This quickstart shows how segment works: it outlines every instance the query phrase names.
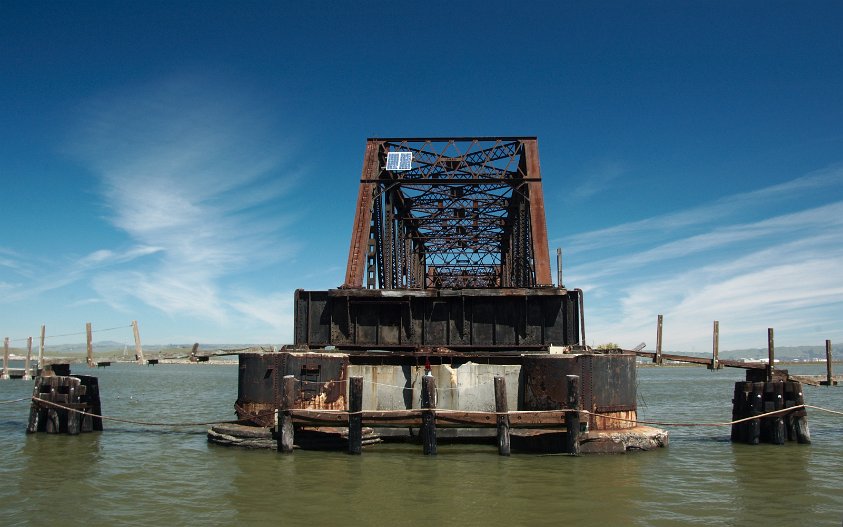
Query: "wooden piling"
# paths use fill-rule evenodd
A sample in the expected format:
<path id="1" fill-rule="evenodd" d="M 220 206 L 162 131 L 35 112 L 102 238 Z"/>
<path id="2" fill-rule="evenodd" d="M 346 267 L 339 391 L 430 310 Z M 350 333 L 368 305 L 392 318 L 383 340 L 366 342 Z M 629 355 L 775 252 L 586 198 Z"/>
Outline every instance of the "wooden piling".
<path id="1" fill-rule="evenodd" d="M 44 366 L 44 357 L 45 339 L 46 327 L 42 323 L 40 333 L 40 338 L 38 360 L 38 362 L 39 376 L 43 370 Z"/>
<path id="2" fill-rule="evenodd" d="M 67 413 L 67 433 L 71 435 L 76 435 L 80 433 L 81 429 L 81 414 L 77 412 L 68 410 Z M 69 384 L 67 401 L 70 408 L 78 409 L 80 404 L 80 396 L 79 392 L 81 387 L 78 379 L 76 382 Z M 72 376 L 70 379 L 74 379 Z"/>
<path id="3" fill-rule="evenodd" d="M 4 340 L 3 368 L 0 378 L 4 380 L 10 379 L 9 368 L 9 337 L 5 337 Z"/>
<path id="4" fill-rule="evenodd" d="M 494 380 L 495 405 L 497 416 L 497 439 L 499 454 L 503 456 L 509 456 L 511 453 L 510 430 L 510 422 L 508 412 L 508 407 L 506 385 L 504 376 L 499 375 L 495 375 Z"/>
<path id="5" fill-rule="evenodd" d="M 434 411 L 436 400 L 436 389 L 435 378 L 431 375 L 423 375 L 422 380 L 421 405 L 423 409 L 422 416 L 421 436 L 423 444 L 423 453 L 426 455 L 437 455 L 437 449 L 435 415 Z"/>
<path id="6" fill-rule="evenodd" d="M 752 389 L 747 400 L 747 404 L 748 416 L 755 416 L 763 414 L 763 406 L 764 382 L 752 382 Z M 761 439 L 761 424 L 760 419 L 754 419 L 747 422 L 746 433 L 746 442 L 749 444 L 759 444 Z"/>
<path id="7" fill-rule="evenodd" d="M 95 365 L 93 358 L 92 332 L 92 326 L 90 322 L 87 322 L 86 325 L 87 351 L 87 365 L 90 367 L 94 367 Z"/>
<path id="8" fill-rule="evenodd" d="M 719 361 L 719 321 L 713 321 L 713 330 L 712 353 L 712 359 L 711 363 L 707 369 L 716 370 L 721 368 Z"/>
<path id="9" fill-rule="evenodd" d="M 282 386 L 282 390 L 278 412 L 278 420 L 276 433 L 277 437 L 277 450 L 282 453 L 292 453 L 294 445 L 294 430 L 292 416 L 290 411 L 293 407 L 295 399 L 296 378 L 290 374 L 283 377 Z"/>
<path id="10" fill-rule="evenodd" d="M 139 331 L 138 323 L 135 319 L 132 322 L 133 333 L 135 345 L 135 355 L 137 363 L 142 365 L 145 361 L 143 353 Z"/>
<path id="11" fill-rule="evenodd" d="M 31 371 L 31 366 L 32 344 L 32 338 L 31 336 L 27 338 L 27 353 L 24 365 L 24 370 L 22 378 L 24 380 L 32 380 Z"/>
<path id="12" fill-rule="evenodd" d="M 774 444 L 783 445 L 786 441 L 786 431 L 784 414 L 778 414 L 768 418 L 771 422 L 771 426 L 770 443 Z M 784 409 L 784 394 L 783 390 L 784 386 L 784 382 L 771 382 L 772 390 L 769 392 L 772 397 L 772 405 L 773 411 Z"/>
<path id="13" fill-rule="evenodd" d="M 565 438 L 565 449 L 567 453 L 574 455 L 579 455 L 580 451 L 579 445 L 581 404 L 580 399 L 580 377 L 576 375 L 566 375 L 567 387 L 567 409 L 575 411 L 570 411 L 565 414 L 566 431 Z"/>
<path id="14" fill-rule="evenodd" d="M 656 350 L 656 353 L 652 361 L 660 366 L 662 363 L 662 346 L 663 324 L 663 315 L 659 314 L 658 316 L 657 323 Z"/>
<path id="15" fill-rule="evenodd" d="M 798 444 L 811 444 L 811 439 L 807 419 L 807 412 L 805 408 L 802 408 L 794 412 L 795 419 L 796 437 Z M 795 382 L 795 400 L 796 406 L 804 405 L 804 398 L 801 382 Z"/>
<path id="16" fill-rule="evenodd" d="M 354 376 L 350 378 L 348 404 L 348 453 L 354 455 L 360 455 L 362 452 L 362 410 L 363 388 L 363 376 Z"/>
<path id="17" fill-rule="evenodd" d="M 748 416 L 751 405 L 750 395 L 752 391 L 752 383 L 748 382 L 737 382 L 735 385 L 733 404 L 732 420 L 736 421 Z M 731 425 L 731 442 L 747 442 L 749 423 L 743 422 Z"/>
<path id="18" fill-rule="evenodd" d="M 795 407 L 796 403 L 796 394 L 798 382 L 789 380 L 784 382 L 784 409 Z M 796 420 L 795 412 L 791 412 L 784 415 L 786 433 L 788 441 L 797 441 Z"/>
<path id="19" fill-rule="evenodd" d="M 773 375 L 775 350 L 774 341 L 774 332 L 773 328 L 768 328 L 768 362 L 766 372 L 767 370 L 767 382 L 772 381 Z"/>
<path id="20" fill-rule="evenodd" d="M 833 378 L 832 355 L 832 347 L 831 340 L 826 339 L 825 343 L 826 353 L 826 359 L 827 379 L 825 383 L 820 383 L 829 386 L 836 384 Z"/>

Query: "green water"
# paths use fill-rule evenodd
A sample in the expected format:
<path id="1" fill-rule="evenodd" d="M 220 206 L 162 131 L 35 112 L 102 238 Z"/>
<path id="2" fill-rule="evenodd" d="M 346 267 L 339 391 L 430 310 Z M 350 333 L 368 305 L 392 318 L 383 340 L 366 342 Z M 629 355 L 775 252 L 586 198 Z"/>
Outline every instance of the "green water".
<path id="1" fill-rule="evenodd" d="M 625 455 L 568 457 L 516 454 L 509 458 L 499 458 L 493 445 L 440 445 L 437 457 L 424 457 L 418 445 L 382 445 L 366 448 L 359 458 L 340 453 L 298 451 L 287 457 L 272 451 L 248 451 L 207 444 L 203 426 L 187 430 L 105 422 L 105 432 L 72 436 L 25 434 L 29 403 L 0 404 L 0 524 L 5 525 L 370 525 L 489 525 L 564 524 L 589 526 L 778 525 L 840 525 L 843 520 L 843 417 L 809 411 L 813 445 L 731 445 L 728 428 L 671 428 L 671 446 L 660 451 Z M 139 420 L 177 422 L 231 419 L 236 396 L 237 366 L 190 365 L 145 367 L 117 365 L 93 372 L 99 376 L 104 414 Z M 729 420 L 733 382 L 742 378 L 741 371 L 710 372 L 702 368 L 648 368 L 639 370 L 639 414 L 642 419 L 689 422 Z M 843 410 L 843 388 L 805 387 L 806 403 Z M 31 381 L 0 381 L 0 401 L 31 395 Z"/>

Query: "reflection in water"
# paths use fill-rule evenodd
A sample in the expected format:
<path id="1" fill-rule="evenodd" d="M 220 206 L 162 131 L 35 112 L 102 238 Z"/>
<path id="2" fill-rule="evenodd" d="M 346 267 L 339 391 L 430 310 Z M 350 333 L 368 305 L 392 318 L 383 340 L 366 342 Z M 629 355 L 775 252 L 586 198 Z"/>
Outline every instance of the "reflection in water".
<path id="1" fill-rule="evenodd" d="M 843 474 L 838 468 L 843 446 L 841 418 L 809 413 L 814 445 L 731 445 L 728 428 L 671 429 L 671 447 L 660 451 L 619 456 L 542 456 L 521 454 L 500 458 L 493 445 L 440 445 L 438 457 L 424 457 L 418 444 L 368 446 L 359 457 L 337 452 L 298 451 L 286 457 L 271 451 L 247 451 L 206 444 L 203 428 L 156 428 L 107 422 L 105 432 L 76 436 L 24 435 L 28 405 L 0 406 L 0 492 L 6 524 L 164 525 L 351 524 L 381 525 L 412 524 L 571 524 L 587 526 L 655 526 L 775 524 L 840 525 L 843 514 Z M 142 420 L 181 422 L 231 418 L 236 397 L 237 366 L 159 366 L 155 368 L 117 365 L 98 372 L 106 414 Z M 692 422 L 728 420 L 733 384 L 740 372 L 713 372 L 689 367 L 639 370 L 640 391 L 648 403 L 642 410 L 642 418 Z M 805 392 L 810 403 L 839 409 L 841 389 Z M 0 399 L 7 400 L 31 394 L 31 383 L 0 382 Z"/>

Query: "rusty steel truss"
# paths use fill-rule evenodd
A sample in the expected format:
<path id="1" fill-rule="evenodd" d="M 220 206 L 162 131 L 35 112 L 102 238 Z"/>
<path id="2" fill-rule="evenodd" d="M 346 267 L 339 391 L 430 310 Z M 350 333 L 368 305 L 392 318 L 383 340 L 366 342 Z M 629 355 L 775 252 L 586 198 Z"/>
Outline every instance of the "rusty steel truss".
<path id="1" fill-rule="evenodd" d="M 497 288 L 528 288 L 552 286 L 537 141 L 535 137 L 464 137 L 460 138 L 374 138 L 367 141 L 344 287 L 379 289 Z M 408 170 L 387 169 L 387 155 L 391 152 L 412 152 L 412 163 Z"/>
<path id="2" fill-rule="evenodd" d="M 367 140 L 345 280 L 340 288 L 327 291 L 295 291 L 295 345 L 315 349 L 329 347 L 357 352 L 374 349 L 400 351 L 440 348 L 470 353 L 546 350 L 550 346 L 585 346 L 581 292 L 552 284 L 537 141 L 535 137 L 465 137 L 461 138 L 376 138 Z"/>

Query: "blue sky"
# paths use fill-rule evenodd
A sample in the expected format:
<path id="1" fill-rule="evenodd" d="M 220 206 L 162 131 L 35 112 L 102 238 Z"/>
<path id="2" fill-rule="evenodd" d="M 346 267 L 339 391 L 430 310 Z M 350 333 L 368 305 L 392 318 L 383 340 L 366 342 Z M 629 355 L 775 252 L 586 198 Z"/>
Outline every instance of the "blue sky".
<path id="1" fill-rule="evenodd" d="M 656 315 L 665 314 L 665 349 L 702 352 L 711 349 L 711 321 L 720 320 L 722 349 L 766 346 L 766 327 L 775 327 L 777 345 L 820 344 L 843 334 L 843 2 L 424 2 L 7 2 L 0 3 L 0 172 L 3 202 L 0 232 L 0 333 L 18 342 L 46 323 L 48 336 L 82 331 L 87 320 L 97 328 L 123 327 L 96 337 L 130 342 L 129 321 L 138 319 L 145 343 L 288 343 L 292 338 L 292 290 L 331 288 L 342 283 L 365 141 L 370 136 L 537 135 L 539 140 L 551 248 L 564 247 L 566 286 L 585 289 L 588 343 L 655 344 Z M 52 338 L 47 344 L 78 341 L 80 336 Z"/>

